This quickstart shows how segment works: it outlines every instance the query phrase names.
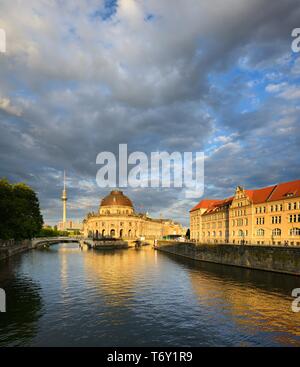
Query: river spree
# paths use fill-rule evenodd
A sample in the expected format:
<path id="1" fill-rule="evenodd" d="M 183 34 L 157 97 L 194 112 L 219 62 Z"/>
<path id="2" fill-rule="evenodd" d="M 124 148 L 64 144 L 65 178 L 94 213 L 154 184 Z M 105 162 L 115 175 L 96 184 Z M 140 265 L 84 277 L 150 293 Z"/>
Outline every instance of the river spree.
<path id="1" fill-rule="evenodd" d="M 0 287 L 5 289 L 7 296 L 7 313 L 0 313 L 0 346 L 7 346 L 276 346 L 300 346 L 300 313 L 291 312 L 291 289 L 300 287 L 299 277 L 256 271 L 179 259 L 154 250 L 148 247 L 106 253 L 79 249 L 77 244 L 61 244 L 53 246 L 48 250 L 35 250 L 0 263 Z"/>

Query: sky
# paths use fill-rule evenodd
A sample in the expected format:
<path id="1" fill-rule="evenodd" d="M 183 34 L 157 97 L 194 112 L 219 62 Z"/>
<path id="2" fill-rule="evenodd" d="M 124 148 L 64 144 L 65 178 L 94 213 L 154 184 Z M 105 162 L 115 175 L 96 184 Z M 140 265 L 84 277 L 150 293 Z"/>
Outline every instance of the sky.
<path id="1" fill-rule="evenodd" d="M 96 156 L 103 151 L 117 152 L 119 144 L 128 143 L 128 152 L 141 151 L 147 154 L 158 151 L 205 152 L 205 186 L 204 197 L 221 198 L 231 196 L 238 185 L 251 189 L 300 178 L 299 166 L 300 150 L 300 54 L 292 51 L 292 30 L 300 26 L 300 2 L 296 0 L 81 0 L 73 1 L 51 0 L 0 0 L 0 28 L 6 31 L 6 53 L 0 53 L 0 177 L 5 177 L 14 182 L 24 181 L 37 191 L 45 222 L 53 225 L 62 219 L 61 193 L 64 168 L 67 174 L 68 198 L 68 217 L 81 221 L 87 212 L 97 210 L 101 199 L 111 189 L 97 187 L 96 176 L 99 167 L 96 163 Z M 186 199 L 179 188 L 128 188 L 123 190 L 133 201 L 138 211 L 146 211 L 153 216 L 169 217 L 188 225 L 189 211 L 201 198 Z"/>

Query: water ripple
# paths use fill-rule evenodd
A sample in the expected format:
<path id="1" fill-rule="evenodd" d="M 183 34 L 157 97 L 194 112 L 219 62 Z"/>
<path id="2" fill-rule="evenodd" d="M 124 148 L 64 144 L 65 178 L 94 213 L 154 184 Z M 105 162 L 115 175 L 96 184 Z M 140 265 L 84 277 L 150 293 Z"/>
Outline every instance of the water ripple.
<path id="1" fill-rule="evenodd" d="M 57 245 L 49 251 L 34 251 L 12 259 L 10 262 L 1 264 L 0 273 L 1 286 L 6 290 L 8 299 L 8 312 L 0 315 L 0 345 L 69 346 L 185 346 L 300 346 L 300 314 L 291 312 L 291 290 L 300 286 L 299 279 L 296 277 L 202 263 L 196 264 L 187 260 L 182 260 L 156 252 L 150 248 L 106 253 L 87 251 L 80 251 L 76 245 Z"/>

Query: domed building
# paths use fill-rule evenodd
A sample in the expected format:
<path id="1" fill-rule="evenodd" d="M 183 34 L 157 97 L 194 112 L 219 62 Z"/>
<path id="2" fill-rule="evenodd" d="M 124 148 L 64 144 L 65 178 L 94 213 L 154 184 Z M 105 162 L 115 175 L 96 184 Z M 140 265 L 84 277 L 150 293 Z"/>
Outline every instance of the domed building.
<path id="1" fill-rule="evenodd" d="M 98 213 L 89 213 L 83 221 L 83 229 L 85 237 L 96 238 L 112 237 L 117 238 L 130 239 L 132 240 L 141 238 L 150 239 L 157 239 L 171 235 L 185 235 L 185 231 L 180 224 L 168 219 L 154 219 L 145 214 L 139 213 L 135 211 L 132 201 L 121 191 L 115 190 L 110 192 L 110 194 L 102 199 L 99 208 Z"/>

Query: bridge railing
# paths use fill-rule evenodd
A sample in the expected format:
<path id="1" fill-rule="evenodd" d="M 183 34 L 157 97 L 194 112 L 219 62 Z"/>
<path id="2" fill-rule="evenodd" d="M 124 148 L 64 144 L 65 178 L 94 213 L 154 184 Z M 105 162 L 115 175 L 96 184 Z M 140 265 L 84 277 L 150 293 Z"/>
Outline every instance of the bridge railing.
<path id="1" fill-rule="evenodd" d="M 52 244 L 62 242 L 78 242 L 84 238 L 80 236 L 74 236 L 70 237 L 66 236 L 61 236 L 59 237 L 46 237 L 34 238 L 32 241 L 32 247 L 35 247 L 39 245 L 46 244 Z"/>

